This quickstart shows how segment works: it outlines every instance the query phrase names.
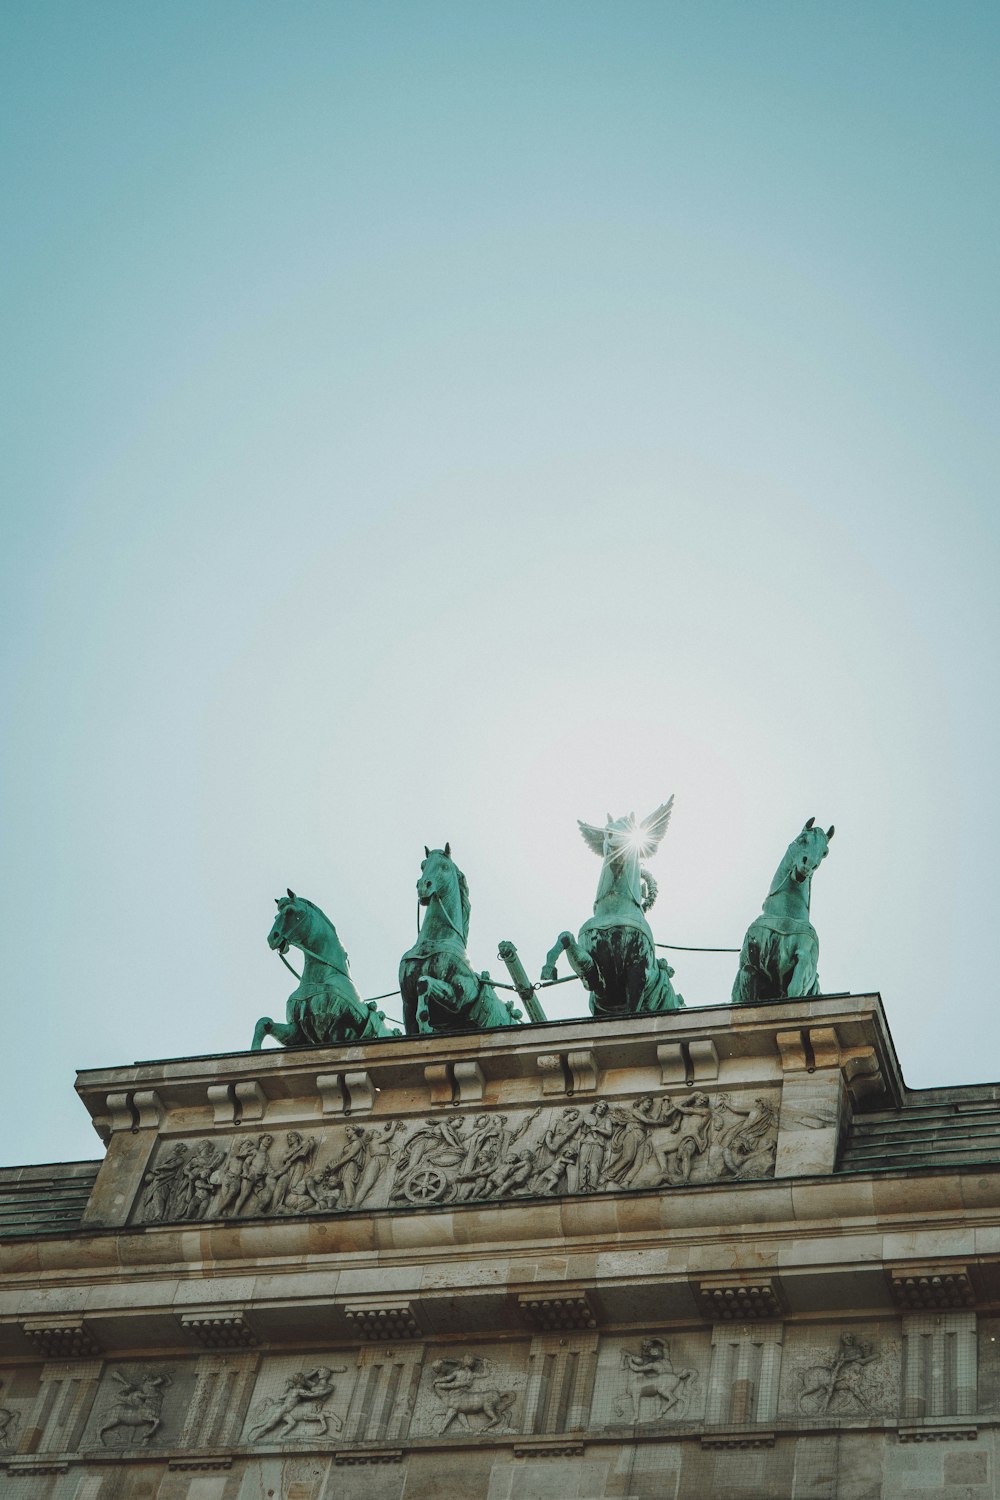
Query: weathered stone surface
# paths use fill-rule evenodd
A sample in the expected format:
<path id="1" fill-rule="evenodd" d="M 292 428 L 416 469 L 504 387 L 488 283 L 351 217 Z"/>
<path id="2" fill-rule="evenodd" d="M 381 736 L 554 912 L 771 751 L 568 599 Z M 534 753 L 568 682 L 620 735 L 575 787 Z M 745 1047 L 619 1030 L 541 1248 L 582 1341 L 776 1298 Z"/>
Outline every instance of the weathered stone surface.
<path id="1" fill-rule="evenodd" d="M 868 1109 L 882 1134 L 914 1107 L 899 1080 L 879 1003 L 867 996 L 441 1037 L 149 1065 L 82 1076 L 80 1090 L 111 1142 L 101 1170 L 65 1168 L 66 1182 L 94 1185 L 85 1223 L 0 1239 L 0 1494 L 13 1500 L 255 1500 L 514 1500 L 519 1497 L 637 1500 L 878 1500 L 993 1495 L 1000 1398 L 1000 1165 L 979 1162 L 909 1173 L 841 1165 L 838 1141 L 860 1139 Z M 851 1059 L 876 1057 L 876 1096 L 857 1091 Z M 0 1204 L 22 1178 L 0 1172 Z"/>

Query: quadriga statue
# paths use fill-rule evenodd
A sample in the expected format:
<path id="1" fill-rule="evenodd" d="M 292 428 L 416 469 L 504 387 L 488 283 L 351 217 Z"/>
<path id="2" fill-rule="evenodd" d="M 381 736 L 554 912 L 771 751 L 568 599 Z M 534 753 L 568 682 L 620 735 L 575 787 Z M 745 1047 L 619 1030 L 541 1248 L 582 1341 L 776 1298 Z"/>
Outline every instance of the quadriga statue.
<path id="1" fill-rule="evenodd" d="M 418 901 L 425 913 L 416 942 L 400 960 L 399 977 L 406 1034 L 492 1028 L 515 1024 L 520 1013 L 498 997 L 486 973 L 476 974 L 466 953 L 469 926 L 470 904 L 467 879 L 451 858 L 450 842 L 441 849 L 426 849 L 417 884 Z"/>
<path id="2" fill-rule="evenodd" d="M 652 876 L 639 862 L 656 851 L 664 835 L 672 810 L 673 796 L 640 823 L 633 814 L 616 820 L 609 814 L 604 828 L 578 822 L 584 841 L 603 861 L 592 916 L 583 926 L 577 939 L 571 932 L 562 932 L 547 956 L 541 979 L 555 980 L 557 959 L 563 950 L 589 993 L 591 1010 L 598 1019 L 629 1013 L 670 1011 L 682 1007 L 684 1002 L 671 986 L 672 968 L 656 955 L 652 931 L 645 915 L 656 899 L 657 887 Z"/>
<path id="3" fill-rule="evenodd" d="M 812 876 L 826 855 L 835 830 L 833 824 L 825 833 L 811 816 L 785 852 L 763 904 L 763 913 L 749 927 L 741 950 L 740 967 L 733 986 L 732 1003 L 746 1004 L 795 997 L 807 997 L 821 993 L 817 971 L 819 946 L 817 934 L 809 919 Z"/>
<path id="4" fill-rule="evenodd" d="M 351 978 L 347 954 L 339 940 L 335 927 L 317 906 L 288 889 L 286 897 L 276 898 L 277 912 L 268 939 L 269 946 L 283 957 L 289 946 L 298 948 L 304 956 L 304 965 L 299 983 L 287 1000 L 285 1024 L 263 1016 L 256 1025 L 251 1050 L 260 1050 L 265 1035 L 272 1035 L 283 1046 L 326 1045 L 374 1039 L 392 1034 L 374 1003 L 362 1000 Z"/>

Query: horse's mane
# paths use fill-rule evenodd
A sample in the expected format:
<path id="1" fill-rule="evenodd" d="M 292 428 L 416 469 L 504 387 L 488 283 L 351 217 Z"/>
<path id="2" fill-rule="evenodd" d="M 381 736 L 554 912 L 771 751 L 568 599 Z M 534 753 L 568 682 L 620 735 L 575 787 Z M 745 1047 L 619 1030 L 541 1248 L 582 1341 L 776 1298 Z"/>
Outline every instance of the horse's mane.
<path id="1" fill-rule="evenodd" d="M 468 936 L 471 906 L 467 881 L 463 872 L 455 866 L 458 881 L 461 905 L 463 938 L 467 942 Z"/>
<path id="2" fill-rule="evenodd" d="M 317 905 L 307 898 L 296 895 L 289 903 L 309 909 L 329 924 L 329 919 L 323 911 Z"/>
<path id="3" fill-rule="evenodd" d="M 772 880 L 768 894 L 770 896 L 776 894 L 783 888 L 790 866 L 794 859 L 794 850 L 798 840 L 796 838 L 791 841 L 784 854 Z"/>
<path id="4" fill-rule="evenodd" d="M 307 898 L 297 895 L 288 903 L 300 907 L 307 908 L 321 920 L 325 927 L 339 944 L 334 924 L 324 911 Z"/>

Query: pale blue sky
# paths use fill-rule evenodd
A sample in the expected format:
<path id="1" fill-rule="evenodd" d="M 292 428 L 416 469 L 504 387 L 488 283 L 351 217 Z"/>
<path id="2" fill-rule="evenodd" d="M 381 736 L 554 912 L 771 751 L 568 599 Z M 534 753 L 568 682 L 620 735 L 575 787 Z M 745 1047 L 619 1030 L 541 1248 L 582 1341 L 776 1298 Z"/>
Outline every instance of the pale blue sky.
<path id="1" fill-rule="evenodd" d="M 105 4 L 8 4 L 0 14 L 3 377 L 2 742 L 5 1055 L 0 1162 L 96 1155 L 100 1148 L 72 1091 L 73 1068 L 246 1046 L 259 1013 L 282 1014 L 289 978 L 265 944 L 274 895 L 291 883 L 336 921 L 364 995 L 390 989 L 411 934 L 421 846 L 450 840 L 472 886 L 472 959 L 495 968 L 495 941 L 512 937 L 533 972 L 557 933 L 588 916 L 598 870 L 574 823 L 678 799 L 657 863 L 656 936 L 667 942 L 738 945 L 786 844 L 810 813 L 839 830 L 813 893 L 825 989 L 882 990 L 907 1079 L 916 1086 L 1000 1076 L 993 982 L 997 925 L 997 467 L 1000 13 L 994 3 L 740 4 Z M 734 961 L 680 954 L 675 982 L 692 1004 L 726 1000 Z M 564 986 L 558 1013 L 580 1009 L 580 991 Z"/>

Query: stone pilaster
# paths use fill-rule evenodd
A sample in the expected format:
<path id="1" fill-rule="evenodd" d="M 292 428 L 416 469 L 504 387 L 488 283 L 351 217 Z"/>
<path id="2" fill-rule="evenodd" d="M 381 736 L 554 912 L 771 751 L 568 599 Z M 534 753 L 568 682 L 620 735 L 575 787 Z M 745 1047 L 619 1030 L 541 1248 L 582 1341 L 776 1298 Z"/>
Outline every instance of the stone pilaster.
<path id="1" fill-rule="evenodd" d="M 199 1358 L 194 1394 L 189 1404 L 180 1443 L 184 1449 L 216 1447 L 238 1442 L 260 1364 L 260 1355 L 253 1354 L 218 1354 Z"/>
<path id="2" fill-rule="evenodd" d="M 357 1362 L 357 1374 L 353 1394 L 342 1437 L 345 1443 L 391 1442 L 405 1436 L 416 1401 L 424 1354 L 424 1344 L 416 1343 L 368 1347 L 360 1350 Z"/>
<path id="3" fill-rule="evenodd" d="M 728 1325 L 718 1326 L 713 1330 L 706 1419 L 709 1425 L 741 1427 L 773 1422 L 777 1409 L 783 1330 L 781 1323 L 735 1326 Z"/>
<path id="4" fill-rule="evenodd" d="M 585 1430 L 589 1415 L 597 1364 L 598 1340 L 596 1333 L 557 1334 L 551 1333 L 535 1338 L 531 1345 L 522 1429 L 525 1434 L 559 1433 Z"/>
<path id="5" fill-rule="evenodd" d="M 976 1312 L 961 1311 L 913 1313 L 902 1319 L 904 1347 L 903 1416 L 909 1418 L 973 1415 L 977 1409 L 977 1383 L 978 1353 Z"/>
<path id="6" fill-rule="evenodd" d="M 22 1452 L 70 1452 L 78 1447 L 95 1398 L 102 1369 L 102 1362 L 95 1359 L 48 1363 L 42 1370 L 39 1394 L 26 1426 L 20 1447 Z"/>

